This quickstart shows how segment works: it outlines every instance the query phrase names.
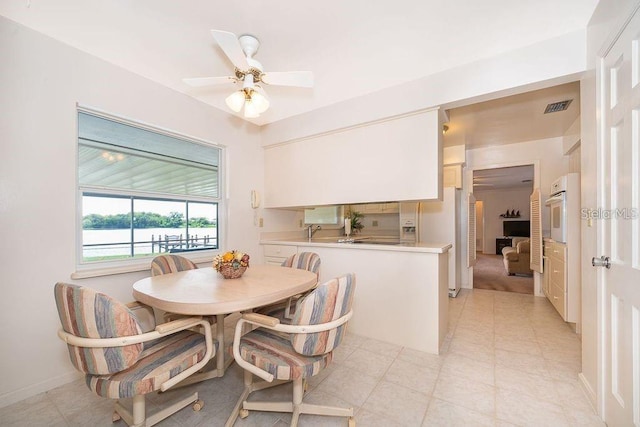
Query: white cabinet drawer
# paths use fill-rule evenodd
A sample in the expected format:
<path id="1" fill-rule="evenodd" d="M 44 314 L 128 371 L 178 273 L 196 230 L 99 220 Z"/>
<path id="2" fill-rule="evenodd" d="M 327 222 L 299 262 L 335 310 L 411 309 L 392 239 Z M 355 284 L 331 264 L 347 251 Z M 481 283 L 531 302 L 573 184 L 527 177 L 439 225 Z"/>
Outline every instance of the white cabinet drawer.
<path id="1" fill-rule="evenodd" d="M 565 288 L 565 267 L 563 262 L 551 256 L 549 264 L 549 276 L 551 284 L 559 287 L 563 289 Z"/>
<path id="2" fill-rule="evenodd" d="M 297 253 L 297 246 L 283 245 L 263 245 L 263 252 L 265 257 L 271 257 L 286 258 Z"/>
<path id="3" fill-rule="evenodd" d="M 565 295 L 564 288 L 560 288 L 554 284 L 551 284 L 550 287 L 551 295 L 549 299 L 564 320 L 566 320 L 565 305 Z"/>

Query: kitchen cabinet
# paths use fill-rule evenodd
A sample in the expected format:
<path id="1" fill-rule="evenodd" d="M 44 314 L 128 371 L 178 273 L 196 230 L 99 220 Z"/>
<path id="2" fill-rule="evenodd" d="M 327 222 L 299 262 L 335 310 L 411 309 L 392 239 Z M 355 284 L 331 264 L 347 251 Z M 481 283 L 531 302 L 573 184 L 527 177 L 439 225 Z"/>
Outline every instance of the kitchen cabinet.
<path id="1" fill-rule="evenodd" d="M 565 321 L 574 323 L 579 320 L 580 297 L 579 290 L 575 285 L 575 278 L 570 276 L 575 273 L 569 268 L 568 259 L 568 248 L 566 244 L 553 241 L 554 240 L 545 240 L 544 245 L 545 269 L 543 273 L 543 289 L 547 297 L 554 307 Z"/>
<path id="2" fill-rule="evenodd" d="M 268 265 L 280 265 L 289 257 L 297 253 L 297 246 L 285 245 L 271 245 L 267 244 L 263 246 L 263 251 L 264 263 Z"/>
<path id="3" fill-rule="evenodd" d="M 356 211 L 365 214 L 395 214 L 399 213 L 399 204 L 396 202 L 387 202 L 383 203 L 375 203 L 359 204 L 351 205 L 350 208 L 352 211 Z"/>
<path id="4" fill-rule="evenodd" d="M 440 199 L 442 186 L 442 130 L 443 112 L 438 108 L 427 110 L 318 134 L 291 141 L 266 146 L 264 150 L 264 208 L 283 208 L 375 202 Z"/>

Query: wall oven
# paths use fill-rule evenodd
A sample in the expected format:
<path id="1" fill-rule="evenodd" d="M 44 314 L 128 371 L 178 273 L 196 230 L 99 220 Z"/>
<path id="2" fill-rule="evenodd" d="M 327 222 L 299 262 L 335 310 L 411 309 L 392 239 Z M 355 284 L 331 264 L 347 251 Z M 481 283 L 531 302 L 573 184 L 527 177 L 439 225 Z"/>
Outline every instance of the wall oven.
<path id="1" fill-rule="evenodd" d="M 567 176 L 563 176 L 552 183 L 551 190 L 551 194 L 550 198 L 546 200 L 545 204 L 550 207 L 551 221 L 551 238 L 555 241 L 565 243 L 567 242 L 567 180 Z"/>

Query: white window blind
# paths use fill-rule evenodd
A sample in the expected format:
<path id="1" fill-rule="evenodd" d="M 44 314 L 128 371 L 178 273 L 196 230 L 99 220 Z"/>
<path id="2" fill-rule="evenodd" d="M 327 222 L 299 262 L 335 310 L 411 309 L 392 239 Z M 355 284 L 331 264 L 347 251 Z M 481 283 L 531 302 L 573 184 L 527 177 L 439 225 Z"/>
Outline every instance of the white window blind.
<path id="1" fill-rule="evenodd" d="M 219 198 L 219 176 L 218 172 L 220 149 L 212 146 L 207 146 L 181 138 L 134 126 L 83 112 L 78 113 L 79 143 L 79 184 L 81 188 L 102 189 L 169 195 L 191 196 L 213 198 Z"/>

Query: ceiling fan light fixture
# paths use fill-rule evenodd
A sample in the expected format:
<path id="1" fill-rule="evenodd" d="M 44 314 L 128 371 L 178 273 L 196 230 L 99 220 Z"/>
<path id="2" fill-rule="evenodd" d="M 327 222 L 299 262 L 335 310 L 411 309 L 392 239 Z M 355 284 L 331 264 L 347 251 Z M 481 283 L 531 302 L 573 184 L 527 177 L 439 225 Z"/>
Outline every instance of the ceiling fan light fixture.
<path id="1" fill-rule="evenodd" d="M 254 89 L 250 93 L 251 103 L 255 108 L 259 115 L 260 114 L 266 111 L 269 107 L 270 103 L 264 92 L 260 87 L 256 85 Z"/>
<path id="2" fill-rule="evenodd" d="M 254 103 L 251 99 L 247 99 L 245 102 L 244 107 L 244 117 L 247 118 L 256 118 L 260 116 L 260 114 Z"/>
<path id="3" fill-rule="evenodd" d="M 225 100 L 228 107 L 235 112 L 240 112 L 242 108 L 245 103 L 246 96 L 244 90 L 239 90 L 234 92 L 229 96 Z"/>

